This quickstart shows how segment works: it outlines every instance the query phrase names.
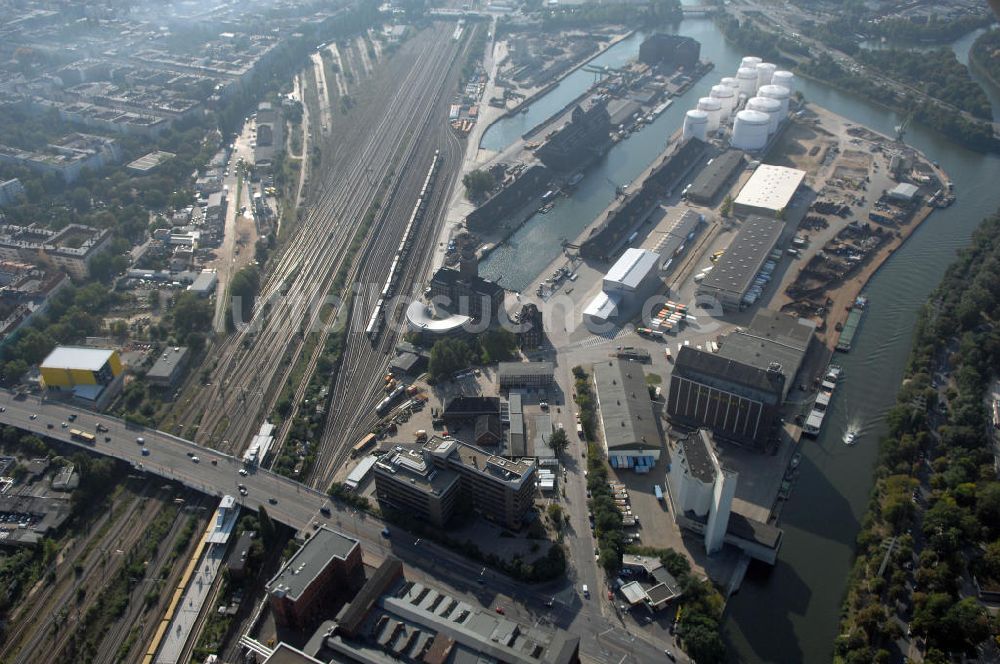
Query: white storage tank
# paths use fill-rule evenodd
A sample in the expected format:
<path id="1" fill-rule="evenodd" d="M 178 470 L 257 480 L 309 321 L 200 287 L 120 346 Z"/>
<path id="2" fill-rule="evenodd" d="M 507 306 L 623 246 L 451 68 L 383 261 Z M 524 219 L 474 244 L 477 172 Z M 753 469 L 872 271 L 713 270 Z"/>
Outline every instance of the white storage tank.
<path id="1" fill-rule="evenodd" d="M 731 87 L 723 85 L 717 85 L 712 87 L 709 96 L 713 98 L 717 99 L 721 102 L 723 117 L 727 118 L 731 116 L 737 101 L 736 93 Z"/>
<path id="2" fill-rule="evenodd" d="M 731 143 L 732 147 L 750 151 L 763 149 L 767 142 L 770 119 L 768 115 L 759 111 L 749 110 L 743 110 L 738 113 L 735 119 Z"/>
<path id="3" fill-rule="evenodd" d="M 742 58 L 740 67 L 754 68 L 758 65 L 762 63 L 762 59 L 760 57 L 752 56 L 747 56 Z"/>
<path id="4" fill-rule="evenodd" d="M 738 70 L 736 78 L 738 82 L 740 94 L 741 93 L 751 97 L 756 93 L 757 87 L 757 81 L 758 75 L 755 67 L 742 67 Z"/>
<path id="5" fill-rule="evenodd" d="M 757 76 L 757 84 L 758 88 L 764 85 L 771 84 L 773 75 L 777 69 L 777 67 L 774 63 L 762 62 L 756 66 Z"/>
<path id="6" fill-rule="evenodd" d="M 795 77 L 792 72 L 785 70 L 776 70 L 773 74 L 769 83 L 775 85 L 779 85 L 788 89 L 790 93 L 793 93 L 795 89 Z"/>
<path id="7" fill-rule="evenodd" d="M 778 127 L 781 117 L 781 102 L 773 98 L 757 96 L 749 99 L 746 105 L 745 109 L 762 112 L 768 115 L 770 122 L 768 130 L 769 134 L 774 133 Z"/>
<path id="8" fill-rule="evenodd" d="M 781 115 L 783 119 L 788 113 L 790 94 L 790 90 L 784 86 L 772 84 L 763 86 L 758 91 L 758 96 L 772 98 L 781 102 Z"/>
<path id="9" fill-rule="evenodd" d="M 722 105 L 720 100 L 712 97 L 703 97 L 698 100 L 697 109 L 708 113 L 708 123 L 707 132 L 715 132 L 720 126 L 722 113 Z"/>
<path id="10" fill-rule="evenodd" d="M 723 77 L 720 82 L 720 85 L 726 86 L 731 88 L 738 93 L 739 89 L 739 83 L 735 77 Z"/>
<path id="11" fill-rule="evenodd" d="M 697 138 L 703 141 L 706 140 L 709 116 L 704 110 L 692 109 L 686 113 L 683 125 L 682 134 L 682 141 L 686 141 L 690 138 Z"/>

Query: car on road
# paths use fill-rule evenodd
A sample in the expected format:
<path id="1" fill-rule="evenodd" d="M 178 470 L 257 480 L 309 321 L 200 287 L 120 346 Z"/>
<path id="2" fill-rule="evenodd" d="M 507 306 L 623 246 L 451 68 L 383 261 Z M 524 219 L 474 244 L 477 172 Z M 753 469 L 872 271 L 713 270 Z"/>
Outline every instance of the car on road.
<path id="1" fill-rule="evenodd" d="M 145 441 L 143 437 L 137 437 L 136 440 L 137 444 L 139 444 L 141 445 L 145 443 Z"/>
<path id="2" fill-rule="evenodd" d="M 109 442 L 111 441 L 111 437 L 110 435 L 106 435 L 104 438 L 105 442 Z"/>
<path id="3" fill-rule="evenodd" d="M 64 428 L 64 429 L 68 427 L 68 423 L 64 421 L 64 422 L 61 423 L 61 427 Z"/>
<path id="4" fill-rule="evenodd" d="M 276 498 L 272 497 L 269 497 L 268 500 L 269 504 L 275 505 L 278 502 Z"/>
<path id="5" fill-rule="evenodd" d="M 495 609 L 498 614 L 503 615 L 505 614 L 505 611 L 503 607 L 501 606 L 497 606 L 496 609 Z"/>
<path id="6" fill-rule="evenodd" d="M 33 413 L 34 414 L 31 414 L 29 418 L 30 420 L 34 420 L 37 419 L 38 415 Z"/>
<path id="7" fill-rule="evenodd" d="M 191 456 L 191 458 L 192 462 L 197 463 L 201 462 L 199 457 L 195 455 L 196 456 Z"/>
<path id="8" fill-rule="evenodd" d="M 584 598 L 588 600 L 590 596 L 588 584 L 583 584 L 582 587 L 582 593 Z"/>
<path id="9" fill-rule="evenodd" d="M 99 432 L 106 432 L 109 430 L 108 427 L 103 424 L 99 422 L 96 425 L 96 430 Z"/>
<path id="10" fill-rule="evenodd" d="M 47 429 L 53 429 L 54 427 L 55 426 L 51 423 L 47 423 L 46 426 Z"/>
<path id="11" fill-rule="evenodd" d="M 248 475 L 248 471 L 244 468 L 240 468 L 238 472 L 240 476 L 246 476 Z"/>
<path id="12" fill-rule="evenodd" d="M 388 539 L 392 536 L 388 528 L 383 528 L 380 534 L 384 538 Z"/>
<path id="13" fill-rule="evenodd" d="M 74 422 L 77 418 L 77 414 L 73 413 L 68 416 L 68 420 L 71 422 Z"/>
<path id="14" fill-rule="evenodd" d="M 246 496 L 248 495 L 248 491 L 245 487 L 241 487 L 239 490 L 240 495 L 242 496 Z"/>
<path id="15" fill-rule="evenodd" d="M 144 456 L 148 456 L 150 453 L 149 449 L 145 447 L 143 447 L 141 451 L 142 455 Z"/>
<path id="16" fill-rule="evenodd" d="M 676 658 L 674 654 L 669 650 L 665 648 L 664 653 L 671 661 L 676 662 Z"/>
<path id="17" fill-rule="evenodd" d="M 320 513 L 327 517 L 331 516 L 331 511 L 329 507 L 323 506 L 320 509 Z"/>

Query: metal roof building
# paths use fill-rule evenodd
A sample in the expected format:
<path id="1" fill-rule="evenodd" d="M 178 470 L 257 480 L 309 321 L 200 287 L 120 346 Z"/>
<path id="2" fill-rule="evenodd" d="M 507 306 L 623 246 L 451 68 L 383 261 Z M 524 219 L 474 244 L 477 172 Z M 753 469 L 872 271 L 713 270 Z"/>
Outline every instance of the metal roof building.
<path id="1" fill-rule="evenodd" d="M 189 358 L 189 349 L 185 347 L 168 347 L 158 359 L 146 374 L 146 379 L 151 383 L 158 386 L 169 387 L 174 385 L 186 366 Z"/>
<path id="2" fill-rule="evenodd" d="M 660 458 L 661 437 L 641 364 L 612 358 L 606 363 L 595 364 L 594 371 L 598 406 L 602 422 L 605 448 L 611 466 L 615 468 L 634 468 L 639 472 L 645 472 Z"/>
<path id="3" fill-rule="evenodd" d="M 539 361 L 535 362 L 499 362 L 497 373 L 499 387 L 537 387 L 550 385 L 553 381 L 554 369 L 554 363 L 550 361 Z"/>
<path id="4" fill-rule="evenodd" d="M 909 202 L 913 200 L 919 189 L 916 185 L 909 183 L 901 183 L 888 192 L 888 196 L 893 199 Z"/>
<path id="5" fill-rule="evenodd" d="M 687 191 L 687 198 L 695 203 L 704 204 L 709 204 L 716 199 L 723 187 L 732 177 L 739 170 L 744 166 L 744 154 L 741 150 L 730 149 L 715 157 L 698 175 L 694 180 Z"/>
<path id="6" fill-rule="evenodd" d="M 761 309 L 755 316 L 749 327 L 727 335 L 722 342 L 718 355 L 767 371 L 776 362 L 785 376 L 785 382 L 782 397 L 786 397 L 792 385 L 804 358 L 815 331 L 816 324 L 806 319 L 792 317 L 773 310 Z"/>
<path id="7" fill-rule="evenodd" d="M 69 346 L 58 346 L 42 361 L 41 369 L 51 368 L 69 371 L 89 371 L 93 372 L 100 371 L 116 353 L 114 349 L 109 349 Z"/>
<path id="8" fill-rule="evenodd" d="M 781 166 L 761 164 L 743 187 L 734 202 L 734 212 L 739 215 L 762 215 L 774 218 L 788 206 L 805 177 L 805 171 Z"/>
<path id="9" fill-rule="evenodd" d="M 640 290 L 652 274 L 655 278 L 659 260 L 659 255 L 647 250 L 629 247 L 607 273 L 603 280 L 603 290 L 609 293 L 616 292 L 635 292 Z"/>
<path id="10" fill-rule="evenodd" d="M 726 251 L 715 266 L 698 287 L 697 295 L 715 298 L 724 308 L 737 308 L 764 264 L 769 254 L 775 247 L 783 229 L 783 223 L 776 220 L 752 215 L 746 220 Z"/>
<path id="11" fill-rule="evenodd" d="M 618 316 L 618 307 L 621 297 L 619 294 L 610 294 L 602 290 L 594 297 L 585 309 L 583 313 L 583 321 L 590 326 L 602 326 Z"/>

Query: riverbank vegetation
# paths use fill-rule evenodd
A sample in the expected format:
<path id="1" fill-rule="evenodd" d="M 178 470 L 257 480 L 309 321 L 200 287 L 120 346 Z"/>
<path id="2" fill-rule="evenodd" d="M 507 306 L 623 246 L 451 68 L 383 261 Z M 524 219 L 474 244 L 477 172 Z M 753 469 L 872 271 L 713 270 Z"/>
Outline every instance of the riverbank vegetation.
<path id="1" fill-rule="evenodd" d="M 877 50 L 860 50 L 856 57 L 859 62 L 894 79 L 920 89 L 930 96 L 952 105 L 982 119 L 989 120 L 993 117 L 989 100 L 980 85 L 971 78 L 968 68 L 959 62 L 954 52 L 947 47 L 928 51 L 914 51 L 899 49 Z"/>
<path id="2" fill-rule="evenodd" d="M 857 540 L 857 554 L 842 611 L 841 630 L 835 646 L 837 662 L 889 661 L 900 637 L 908 630 L 925 651 L 924 662 L 943 663 L 962 655 L 975 656 L 978 645 L 998 632 L 997 624 L 977 598 L 977 586 L 1000 591 L 1000 490 L 992 441 L 996 434 L 990 424 L 989 395 L 1000 360 L 1000 331 L 995 322 L 1000 315 L 1000 213 L 984 221 L 973 236 L 971 246 L 960 254 L 920 315 L 908 367 L 896 404 L 887 414 L 888 434 L 881 440 L 874 491 Z"/>
<path id="3" fill-rule="evenodd" d="M 941 133 L 967 148 L 979 151 L 991 151 L 1000 149 L 1000 144 L 994 136 L 991 123 L 970 119 L 937 102 L 907 94 L 900 94 L 867 76 L 849 71 L 825 53 L 799 65 L 797 72 L 807 77 L 818 80 L 904 114 L 912 114 L 915 120 Z"/>
<path id="4" fill-rule="evenodd" d="M 994 29 L 979 36 L 972 45 L 969 55 L 971 65 L 978 67 L 980 72 L 996 85 L 1000 87 L 1000 29 Z"/>

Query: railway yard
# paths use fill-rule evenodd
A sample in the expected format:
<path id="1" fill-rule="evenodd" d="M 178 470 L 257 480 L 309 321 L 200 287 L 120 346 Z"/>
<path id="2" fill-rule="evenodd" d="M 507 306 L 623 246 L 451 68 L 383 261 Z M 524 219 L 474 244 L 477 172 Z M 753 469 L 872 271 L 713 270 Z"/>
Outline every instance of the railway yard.
<path id="1" fill-rule="evenodd" d="M 446 174 L 459 156 L 458 142 L 439 122 L 446 86 L 458 84 L 455 64 L 468 41 L 456 42 L 445 24 L 421 32 L 378 70 L 344 123 L 364 121 L 370 131 L 360 132 L 334 126 L 322 142 L 333 163 L 324 163 L 324 180 L 313 179 L 318 191 L 293 238 L 283 247 L 263 285 L 248 324 L 230 337 L 216 353 L 210 383 L 202 389 L 191 380 L 192 397 L 180 400 L 174 428 L 204 444 L 225 451 L 239 451 L 258 424 L 272 413 L 282 389 L 291 378 L 294 397 L 303 395 L 332 332 L 344 326 L 364 330 L 377 301 L 365 291 L 380 293 L 435 154 L 439 154 Z M 334 404 L 342 384 L 355 385 L 360 371 L 372 371 L 376 361 L 385 361 L 381 350 L 371 348 L 363 334 L 348 334 L 343 338 L 342 363 L 333 391 Z M 341 420 L 341 409 L 331 409 L 321 448 L 327 449 L 359 423 Z M 410 262 L 400 269 L 397 289 L 404 290 L 424 266 Z M 415 255 L 422 255 L 434 237 L 433 229 L 418 229 L 411 242 L 416 245 Z M 348 283 L 363 284 L 354 295 L 339 301 L 340 290 Z M 279 430 L 278 444 L 287 439 L 293 417 L 286 418 Z M 321 471 L 315 480 L 318 486 L 327 478 Z M 361 221 L 367 221 L 368 228 L 357 232 Z M 366 397 L 374 404 L 374 389 Z M 430 205 L 441 205 L 433 195 Z"/>

